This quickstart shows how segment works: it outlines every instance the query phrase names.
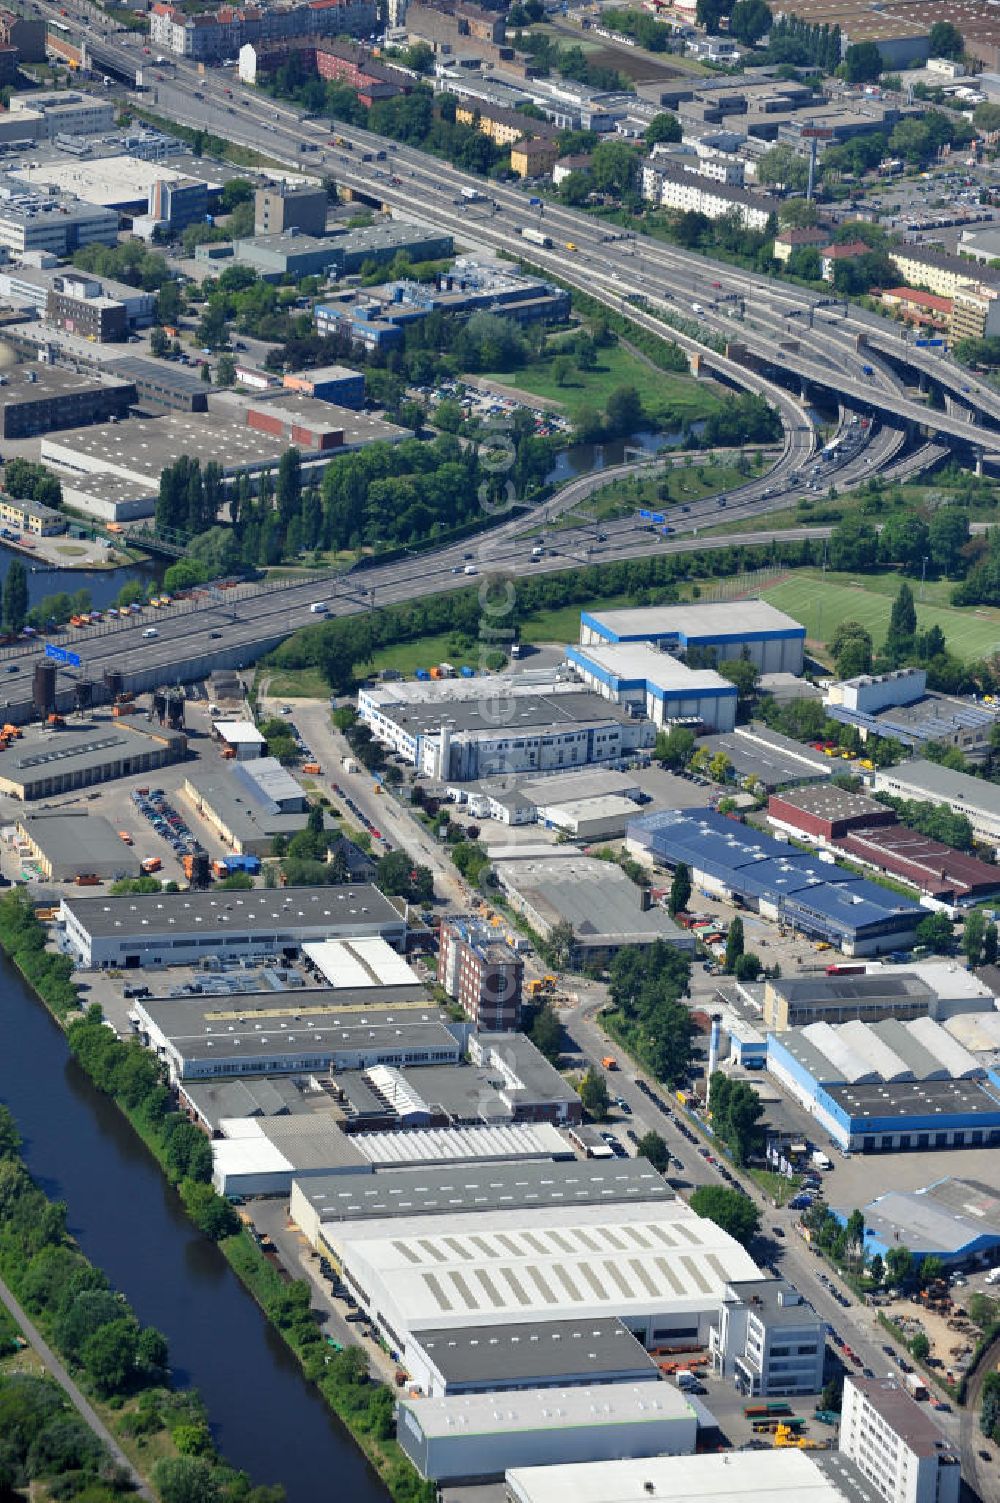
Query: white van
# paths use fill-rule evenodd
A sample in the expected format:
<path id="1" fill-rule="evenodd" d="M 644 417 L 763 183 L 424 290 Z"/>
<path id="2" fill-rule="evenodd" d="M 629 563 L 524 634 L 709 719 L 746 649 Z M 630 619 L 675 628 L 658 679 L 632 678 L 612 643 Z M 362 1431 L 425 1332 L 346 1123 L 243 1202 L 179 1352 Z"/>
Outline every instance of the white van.
<path id="1" fill-rule="evenodd" d="M 681 1369 L 676 1374 L 675 1380 L 678 1387 L 683 1391 L 698 1386 L 698 1379 L 695 1373 L 688 1369 Z"/>
<path id="2" fill-rule="evenodd" d="M 324 614 L 328 612 L 328 603 L 324 601 L 318 601 L 312 603 L 309 608 L 311 613 L 316 614 Z"/>
<path id="3" fill-rule="evenodd" d="M 150 627 L 143 631 L 143 639 L 153 639 L 158 637 L 158 630 L 154 627 Z"/>
<path id="4" fill-rule="evenodd" d="M 476 575 L 478 571 L 475 565 L 471 564 L 466 564 L 463 573 L 468 576 Z"/>

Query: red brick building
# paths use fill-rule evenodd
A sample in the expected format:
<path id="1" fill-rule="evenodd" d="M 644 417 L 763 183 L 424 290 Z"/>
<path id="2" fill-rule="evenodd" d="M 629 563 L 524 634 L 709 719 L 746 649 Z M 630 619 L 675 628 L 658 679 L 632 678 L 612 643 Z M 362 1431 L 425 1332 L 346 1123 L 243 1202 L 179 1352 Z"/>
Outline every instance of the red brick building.
<path id="1" fill-rule="evenodd" d="M 792 789 L 771 796 L 768 803 L 768 820 L 779 828 L 809 839 L 828 841 L 839 839 L 852 830 L 862 828 L 868 829 L 896 823 L 896 813 L 868 797 L 826 783 L 808 787 Z"/>
<path id="2" fill-rule="evenodd" d="M 523 963 L 510 947 L 502 941 L 488 925 L 455 919 L 442 921 L 440 935 L 437 980 L 451 998 L 455 999 L 480 1032 L 506 1032 L 516 1030 L 520 1024 Z"/>

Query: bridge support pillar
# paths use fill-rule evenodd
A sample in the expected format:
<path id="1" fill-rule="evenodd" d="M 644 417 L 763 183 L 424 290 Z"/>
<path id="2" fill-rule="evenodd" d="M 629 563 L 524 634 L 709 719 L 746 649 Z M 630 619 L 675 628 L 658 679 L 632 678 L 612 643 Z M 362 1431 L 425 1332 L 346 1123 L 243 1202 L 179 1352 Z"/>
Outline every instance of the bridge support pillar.
<path id="1" fill-rule="evenodd" d="M 918 374 L 918 389 L 921 394 L 926 394 L 928 387 L 928 379 L 926 371 L 921 370 Z"/>
<path id="2" fill-rule="evenodd" d="M 984 450 L 980 448 L 973 449 L 974 461 L 974 472 L 977 477 L 982 477 L 984 470 Z"/>

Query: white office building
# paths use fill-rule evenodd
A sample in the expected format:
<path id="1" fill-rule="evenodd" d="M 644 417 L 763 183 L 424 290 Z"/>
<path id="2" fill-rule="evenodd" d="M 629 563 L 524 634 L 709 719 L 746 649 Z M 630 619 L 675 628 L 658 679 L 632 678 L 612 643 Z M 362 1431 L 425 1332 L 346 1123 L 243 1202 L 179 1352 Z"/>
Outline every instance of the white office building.
<path id="1" fill-rule="evenodd" d="M 894 1379 L 865 1379 L 850 1375 L 845 1379 L 838 1450 L 851 1459 L 888 1503 L 958 1503 L 961 1485 L 959 1452 L 935 1424 L 928 1410 L 911 1398 Z"/>
<path id="2" fill-rule="evenodd" d="M 644 164 L 642 171 L 642 188 L 644 197 L 655 204 L 674 211 L 699 213 L 714 221 L 732 214 L 746 229 L 763 231 L 776 214 L 778 205 L 775 201 L 722 182 L 714 182 L 699 171 L 689 171 L 652 161 Z"/>
<path id="3" fill-rule="evenodd" d="M 715 1370 L 732 1381 L 738 1390 L 750 1398 L 775 1395 L 815 1394 L 822 1390 L 825 1349 L 825 1324 L 801 1294 L 783 1279 L 728 1285 L 723 1297 L 719 1323 L 712 1331 L 710 1346 Z"/>

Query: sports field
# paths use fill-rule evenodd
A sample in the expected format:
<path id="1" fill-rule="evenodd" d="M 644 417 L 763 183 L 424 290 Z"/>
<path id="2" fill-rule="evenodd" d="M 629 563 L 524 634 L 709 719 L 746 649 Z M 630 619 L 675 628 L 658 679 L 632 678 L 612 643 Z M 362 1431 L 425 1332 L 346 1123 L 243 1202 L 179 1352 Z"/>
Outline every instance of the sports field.
<path id="1" fill-rule="evenodd" d="M 768 601 L 806 626 L 808 640 L 818 644 L 827 643 L 843 620 L 856 620 L 870 632 L 877 652 L 885 641 L 893 600 L 902 581 L 896 572 L 867 576 L 842 575 L 811 570 L 796 571 L 763 592 Z M 956 609 L 943 603 L 950 587 L 943 582 L 927 583 L 924 602 L 920 602 L 920 582 L 910 582 L 917 602 L 918 630 L 924 631 L 937 624 L 944 633 L 949 650 L 966 661 L 989 656 L 1000 650 L 1000 609 L 981 607 Z"/>

